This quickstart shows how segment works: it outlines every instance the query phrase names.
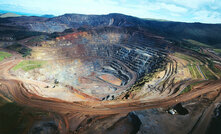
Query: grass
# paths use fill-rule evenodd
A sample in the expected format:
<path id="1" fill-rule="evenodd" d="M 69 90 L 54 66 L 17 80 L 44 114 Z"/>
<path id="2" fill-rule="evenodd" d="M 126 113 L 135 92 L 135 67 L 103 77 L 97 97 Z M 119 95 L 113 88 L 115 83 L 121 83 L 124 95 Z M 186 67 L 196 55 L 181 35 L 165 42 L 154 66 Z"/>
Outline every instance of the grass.
<path id="1" fill-rule="evenodd" d="M 196 78 L 194 71 L 191 65 L 189 65 L 187 66 L 190 72 L 190 74 L 194 77 L 192 78 Z"/>
<path id="2" fill-rule="evenodd" d="M 202 78 L 200 74 L 199 70 L 198 70 L 196 65 L 189 65 L 191 64 L 187 65 L 188 69 L 189 69 L 190 73 L 191 74 L 193 78 Z"/>
<path id="3" fill-rule="evenodd" d="M 142 88 L 145 83 L 151 81 L 153 79 L 154 75 L 153 73 L 150 73 L 146 75 L 132 86 L 131 89 L 132 90 L 138 90 Z"/>
<path id="4" fill-rule="evenodd" d="M 0 61 L 4 60 L 4 59 L 12 56 L 12 54 L 5 52 L 0 51 Z"/>
<path id="5" fill-rule="evenodd" d="M 130 91 L 137 91 L 141 89 L 145 84 L 145 83 L 151 81 L 155 76 L 156 78 L 157 72 L 159 72 L 165 70 L 166 66 L 165 62 L 164 64 L 163 62 L 160 66 L 159 64 L 160 68 L 156 69 L 155 72 L 149 73 L 144 76 L 135 83 L 129 90 Z"/>
<path id="6" fill-rule="evenodd" d="M 191 74 L 193 78 L 202 78 L 202 77 L 197 67 L 197 64 L 201 64 L 201 61 L 193 57 L 180 53 L 175 53 L 175 57 L 176 56 L 189 62 L 189 64 L 187 66 L 190 72 L 190 74 Z"/>
<path id="7" fill-rule="evenodd" d="M 200 47 L 205 47 L 210 48 L 212 47 L 208 45 L 194 40 L 190 39 L 186 39 L 184 40 L 192 44 Z"/>
<path id="8" fill-rule="evenodd" d="M 33 69 L 42 67 L 45 63 L 46 65 L 46 61 L 36 61 L 27 60 L 23 61 L 16 65 L 13 69 L 13 70 L 17 71 L 15 70 L 21 69 L 25 71 L 28 71 Z"/>
<path id="9" fill-rule="evenodd" d="M 187 66 L 193 78 L 202 78 L 201 74 L 199 73 L 202 73 L 198 70 L 197 65 L 198 63 L 198 65 L 202 63 L 197 59 L 187 55 L 179 53 L 175 53 L 174 55 L 185 60 L 189 62 L 189 64 Z M 207 79 L 211 79 L 213 80 L 217 78 L 210 72 L 210 71 L 206 66 L 202 65 L 199 66 L 202 72 L 206 78 Z M 215 68 L 213 63 L 212 61 L 208 61 L 207 59 L 207 63 L 210 65 L 208 65 L 211 70 L 218 75 L 221 76 L 221 71 L 219 69 Z"/>
<path id="10" fill-rule="evenodd" d="M 23 55 L 23 57 L 25 57 L 29 55 L 31 55 L 31 53 L 32 49 L 29 48 L 20 44 L 16 43 L 15 43 L 11 45 L 6 47 L 8 49 L 19 53 Z"/>
<path id="11" fill-rule="evenodd" d="M 203 73 L 206 78 L 206 79 L 211 80 L 216 80 L 217 78 L 210 72 L 206 66 L 201 65 L 200 67 Z"/>
<path id="12" fill-rule="evenodd" d="M 221 49 L 213 49 L 216 53 L 221 54 Z"/>
<path id="13" fill-rule="evenodd" d="M 195 82 L 187 86 L 180 94 L 180 95 L 188 92 L 192 90 L 193 86 L 194 86 L 201 83 L 202 82 L 204 81 L 198 81 L 196 82 Z"/>
<path id="14" fill-rule="evenodd" d="M 29 43 L 31 43 L 40 42 L 45 40 L 45 36 L 43 35 L 39 35 L 41 36 L 36 36 L 33 38 L 27 41 Z"/>
<path id="15" fill-rule="evenodd" d="M 188 92 L 192 90 L 192 86 L 190 85 L 189 85 L 179 94 L 183 94 Z"/>
<path id="16" fill-rule="evenodd" d="M 175 56 L 179 58 L 183 59 L 189 62 L 190 63 L 197 64 L 198 63 L 199 65 L 200 61 L 199 60 L 193 57 L 180 53 L 176 53 L 178 52 L 174 53 Z"/>
<path id="17" fill-rule="evenodd" d="M 196 76 L 196 78 L 202 78 L 200 74 L 199 70 L 198 70 L 196 65 L 193 65 L 193 68 L 195 72 Z"/>
<path id="18" fill-rule="evenodd" d="M 221 77 L 221 70 L 215 67 L 213 62 L 209 60 L 208 61 L 208 67 L 216 74 Z"/>
<path id="19" fill-rule="evenodd" d="M 175 53 L 174 55 L 185 60 L 189 62 L 189 64 L 187 66 L 193 78 L 202 78 L 201 74 L 199 73 L 202 73 L 198 70 L 197 66 L 198 64 L 200 68 L 206 79 L 211 80 L 217 79 L 216 76 L 215 77 L 211 71 L 210 73 L 210 71 L 205 65 L 200 65 L 201 64 L 202 64 L 202 62 L 195 58 L 181 53 Z M 206 63 L 208 63 L 208 67 L 215 73 L 219 76 L 221 76 L 221 70 L 218 69 L 214 67 L 214 63 L 212 61 L 206 60 L 205 64 Z"/>

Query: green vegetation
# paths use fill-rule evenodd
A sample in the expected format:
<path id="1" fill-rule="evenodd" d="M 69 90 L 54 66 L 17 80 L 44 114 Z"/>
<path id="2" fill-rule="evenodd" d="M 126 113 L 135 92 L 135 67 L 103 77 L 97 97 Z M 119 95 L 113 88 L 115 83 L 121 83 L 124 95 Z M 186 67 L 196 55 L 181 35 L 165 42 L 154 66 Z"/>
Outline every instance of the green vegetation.
<path id="1" fill-rule="evenodd" d="M 198 81 L 196 82 L 195 82 L 187 86 L 180 94 L 180 95 L 188 92 L 192 90 L 193 86 L 195 86 L 203 82 L 204 81 Z"/>
<path id="2" fill-rule="evenodd" d="M 0 96 L 0 107 L 7 103 L 7 101 Z"/>
<path id="3" fill-rule="evenodd" d="M 201 73 L 197 66 L 199 65 L 199 67 L 201 70 L 206 79 L 213 79 L 211 80 L 217 79 L 211 71 L 210 73 L 210 70 L 204 65 L 206 64 L 208 63 L 208 67 L 215 73 L 219 76 L 221 77 L 221 70 L 218 69 L 214 67 L 214 63 L 210 60 L 206 59 L 204 62 L 204 64 L 203 66 L 201 61 L 193 57 L 183 54 L 179 53 L 175 53 L 174 55 L 185 60 L 189 62 L 189 64 L 187 66 L 193 78 L 202 78 Z"/>
<path id="4" fill-rule="evenodd" d="M 150 81 L 158 74 L 156 73 L 162 71 L 166 69 L 166 62 L 164 62 L 160 64 L 158 70 L 157 68 L 154 72 L 150 73 L 147 74 L 137 81 L 129 90 L 130 91 L 140 90 L 144 85 L 145 83 Z"/>
<path id="5" fill-rule="evenodd" d="M 4 59 L 12 56 L 12 54 L 5 52 L 0 51 L 0 61 L 4 60 Z"/>
<path id="6" fill-rule="evenodd" d="M 27 41 L 27 43 L 29 43 L 36 44 L 34 43 L 45 41 L 47 37 L 44 35 L 39 35 L 41 36 L 36 36 L 33 38 Z"/>
<path id="7" fill-rule="evenodd" d="M 7 101 L 0 96 L 0 133 L 3 134 L 10 134 L 21 133 L 24 128 L 22 128 L 22 126 L 24 127 L 26 123 L 27 125 L 28 123 L 28 117 L 23 115 L 22 113 L 24 109 L 24 107 L 19 106 L 15 103 L 11 103 Z"/>
<path id="8" fill-rule="evenodd" d="M 189 65 L 187 66 L 190 72 L 190 73 L 193 77 L 194 78 L 195 78 L 195 74 L 193 70 L 192 66 Z"/>
<path id="9" fill-rule="evenodd" d="M 183 94 L 188 92 L 192 90 L 192 85 L 189 85 L 179 94 Z"/>
<path id="10" fill-rule="evenodd" d="M 201 62 L 197 59 L 193 57 L 183 54 L 179 53 L 175 53 L 175 57 L 176 56 L 189 62 L 189 64 L 187 66 L 190 72 L 194 79 L 195 78 L 202 78 L 199 71 L 197 67 L 198 64 L 201 64 Z"/>
<path id="11" fill-rule="evenodd" d="M 210 48 L 212 47 L 206 44 L 202 43 L 201 42 L 190 39 L 186 39 L 184 40 L 192 44 L 200 47 L 205 47 Z"/>
<path id="12" fill-rule="evenodd" d="M 28 117 L 22 117 L 23 106 L 22 108 L 14 103 L 7 103 L 2 106 L 0 106 L 0 133 L 5 134 L 10 134 L 21 133 L 22 131 L 22 127 L 21 129 L 22 124 L 28 124 Z"/>
<path id="13" fill-rule="evenodd" d="M 213 49 L 216 53 L 221 54 L 221 49 Z"/>
<path id="14" fill-rule="evenodd" d="M 193 67 L 196 77 L 197 78 L 202 78 L 200 74 L 199 70 L 198 70 L 196 65 L 191 66 Z"/>
<path id="15" fill-rule="evenodd" d="M 37 68 L 39 68 L 43 66 L 45 63 L 46 65 L 46 61 L 36 61 L 26 60 L 24 61 L 23 61 L 16 65 L 13 69 L 14 70 L 23 69 L 21 70 L 27 71 Z"/>
<path id="16" fill-rule="evenodd" d="M 201 51 L 199 46 L 194 45 L 186 41 L 184 40 L 186 39 L 180 40 L 171 39 L 171 42 L 175 43 L 173 44 L 181 48 L 192 50 L 198 52 L 200 52 Z"/>
<path id="17" fill-rule="evenodd" d="M 28 133 L 23 131 L 26 130 L 27 130 L 26 127 L 31 125 L 31 124 L 35 118 L 43 117 L 48 117 L 48 112 L 39 111 L 35 109 L 33 109 L 26 107 L 21 106 L 15 103 L 8 102 L 5 100 L 0 96 L 0 134 L 13 134 Z"/>
<path id="18" fill-rule="evenodd" d="M 201 62 L 197 59 L 193 57 L 180 53 L 175 52 L 177 53 L 173 54 L 177 57 L 178 57 L 187 61 L 190 63 L 195 64 L 200 64 Z"/>
<path id="19" fill-rule="evenodd" d="M 221 77 L 221 70 L 215 67 L 213 62 L 210 60 L 208 60 L 208 67 L 216 74 Z"/>
<path id="20" fill-rule="evenodd" d="M 147 82 L 151 81 L 153 79 L 154 75 L 153 73 L 150 73 L 146 75 L 132 86 L 131 89 L 132 90 L 139 90 L 142 88 L 140 87 L 144 87 L 142 86 Z"/>
<path id="21" fill-rule="evenodd" d="M 23 57 L 25 57 L 29 55 L 30 55 L 32 50 L 29 48 L 20 44 L 15 43 L 15 44 L 8 46 L 7 49 L 18 52 L 19 53 L 23 55 Z"/>
<path id="22" fill-rule="evenodd" d="M 202 65 L 200 67 L 203 73 L 206 78 L 207 79 L 212 80 L 210 79 L 216 80 L 217 79 L 209 70 L 206 66 Z"/>
<path id="23" fill-rule="evenodd" d="M 194 78 L 202 78 L 198 69 L 197 70 L 197 65 L 189 65 L 191 64 L 187 65 L 188 69 L 189 69 L 190 73 L 193 77 Z"/>
<path id="24" fill-rule="evenodd" d="M 201 48 L 201 47 L 208 48 L 214 48 L 214 46 L 209 45 L 192 39 L 181 39 L 183 40 L 175 39 L 171 39 L 170 41 L 174 43 L 174 45 L 178 46 L 178 47 L 194 51 L 198 53 L 203 54 L 203 52 Z"/>

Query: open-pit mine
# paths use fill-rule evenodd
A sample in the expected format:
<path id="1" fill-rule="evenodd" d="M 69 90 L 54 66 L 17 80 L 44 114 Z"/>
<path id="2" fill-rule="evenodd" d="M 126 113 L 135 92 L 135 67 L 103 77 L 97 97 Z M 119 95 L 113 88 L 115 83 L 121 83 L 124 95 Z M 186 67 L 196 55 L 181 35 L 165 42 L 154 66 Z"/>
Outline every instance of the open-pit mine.
<path id="1" fill-rule="evenodd" d="M 104 134 L 129 134 L 164 133 L 169 134 L 173 133 L 186 134 L 212 133 L 217 127 L 218 117 L 220 112 L 221 66 L 220 54 L 216 52 L 216 45 L 206 46 L 205 40 L 198 40 L 201 36 L 192 38 L 191 33 L 174 32 L 169 24 L 186 26 L 182 29 L 190 29 L 197 31 L 198 27 L 190 23 L 163 22 L 154 20 L 145 20 L 120 14 L 98 15 L 84 15 L 67 14 L 53 18 L 33 17 L 12 17 L 0 19 L 0 134 L 10 133 L 47 134 L 87 134 L 91 133 Z M 198 24 L 202 27 L 209 27 L 208 25 Z"/>

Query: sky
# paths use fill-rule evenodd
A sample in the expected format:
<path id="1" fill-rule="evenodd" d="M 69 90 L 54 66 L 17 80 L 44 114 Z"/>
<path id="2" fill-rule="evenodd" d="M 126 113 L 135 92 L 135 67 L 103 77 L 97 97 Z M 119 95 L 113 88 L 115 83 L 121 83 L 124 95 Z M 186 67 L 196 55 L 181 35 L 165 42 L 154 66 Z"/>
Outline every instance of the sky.
<path id="1" fill-rule="evenodd" d="M 213 23 L 221 23 L 221 0 L 0 0 L 0 10 L 3 10 L 13 12 L 18 12 L 27 13 L 35 15 L 51 14 L 56 15 L 61 15 L 67 13 L 92 14 L 101 14 L 116 13 L 120 13 L 134 16 L 142 18 L 148 18 L 168 20 L 175 21 L 190 22 Z"/>

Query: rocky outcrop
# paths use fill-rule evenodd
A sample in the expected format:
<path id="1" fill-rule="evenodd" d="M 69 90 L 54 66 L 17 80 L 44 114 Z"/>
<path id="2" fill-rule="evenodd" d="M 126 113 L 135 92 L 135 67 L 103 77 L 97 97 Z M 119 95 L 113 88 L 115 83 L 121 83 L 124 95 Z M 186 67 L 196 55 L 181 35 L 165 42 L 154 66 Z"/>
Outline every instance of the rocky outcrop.
<path id="1" fill-rule="evenodd" d="M 54 32 L 62 32 L 67 29 L 74 28 L 76 29 L 81 28 L 95 28 L 109 26 L 123 27 L 124 28 L 131 27 L 135 27 L 141 30 L 149 31 L 151 33 L 162 36 L 167 37 L 174 39 L 174 38 L 179 39 L 191 39 L 208 44 L 219 47 L 221 40 L 221 35 L 219 34 L 221 31 L 221 24 L 213 24 L 213 25 L 197 23 L 186 23 L 166 21 L 162 21 L 142 19 L 134 17 L 121 14 L 96 15 L 69 14 L 66 14 L 60 16 L 51 18 L 37 17 L 27 17 L 5 18 L 0 19 L 0 26 L 11 26 L 22 27 L 27 30 L 41 32 L 53 33 Z"/>

